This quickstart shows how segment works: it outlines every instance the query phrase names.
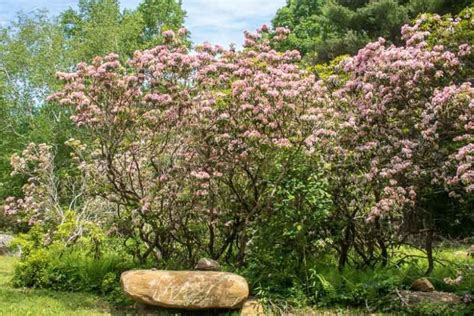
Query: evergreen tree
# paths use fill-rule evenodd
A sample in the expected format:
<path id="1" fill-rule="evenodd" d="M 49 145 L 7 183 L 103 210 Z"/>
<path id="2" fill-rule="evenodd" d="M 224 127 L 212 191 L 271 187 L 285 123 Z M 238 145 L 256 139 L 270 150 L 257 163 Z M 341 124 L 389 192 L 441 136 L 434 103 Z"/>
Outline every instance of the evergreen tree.
<path id="1" fill-rule="evenodd" d="M 473 0 L 462 0 L 458 1 L 452 0 L 288 0 L 287 5 L 279 9 L 273 21 L 273 26 L 284 26 L 291 29 L 292 33 L 284 43 L 277 48 L 282 50 L 296 49 L 306 56 L 307 60 L 313 63 L 328 61 L 342 54 L 354 54 L 368 42 L 375 40 L 379 37 L 383 37 L 393 43 L 400 44 L 400 27 L 422 13 L 456 14 L 465 7 L 473 4 Z"/>

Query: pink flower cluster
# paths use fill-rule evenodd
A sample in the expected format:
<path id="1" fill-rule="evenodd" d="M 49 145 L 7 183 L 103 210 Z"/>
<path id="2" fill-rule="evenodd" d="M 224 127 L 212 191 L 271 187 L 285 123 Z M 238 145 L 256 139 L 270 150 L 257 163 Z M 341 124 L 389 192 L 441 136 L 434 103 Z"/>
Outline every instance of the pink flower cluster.
<path id="1" fill-rule="evenodd" d="M 52 148 L 47 145 L 30 143 L 21 155 L 15 154 L 11 157 L 11 163 L 13 170 L 12 175 L 20 174 L 27 177 L 28 181 L 23 187 L 24 197 L 18 199 L 10 197 L 5 200 L 4 211 L 7 215 L 16 215 L 19 221 L 24 220 L 31 225 L 49 218 L 57 211 L 56 206 L 55 181 Z"/>
<path id="2" fill-rule="evenodd" d="M 369 187 L 376 198 L 370 217 L 374 218 L 394 211 L 413 208 L 420 197 L 418 193 L 434 183 L 445 183 L 447 190 L 471 192 L 473 171 L 472 150 L 474 118 L 473 113 L 473 89 L 469 83 L 456 84 L 457 78 L 471 52 L 471 44 L 462 44 L 456 52 L 441 45 L 429 46 L 426 40 L 431 34 L 421 28 L 423 17 L 412 26 L 404 26 L 401 31 L 407 44 L 399 47 L 386 45 L 384 38 L 369 44 L 355 56 L 344 61 L 342 65 L 350 77 L 343 87 L 333 93 L 337 105 L 345 104 L 337 136 L 346 160 L 352 159 L 352 169 L 356 164 L 364 173 L 359 177 L 354 177 L 354 181 L 360 181 L 362 185 Z"/>

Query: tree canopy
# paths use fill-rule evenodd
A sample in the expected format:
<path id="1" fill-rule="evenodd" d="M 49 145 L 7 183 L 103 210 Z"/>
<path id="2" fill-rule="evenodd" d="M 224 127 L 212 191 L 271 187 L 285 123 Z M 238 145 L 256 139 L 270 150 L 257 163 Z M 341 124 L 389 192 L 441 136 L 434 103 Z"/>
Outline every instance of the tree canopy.
<path id="1" fill-rule="evenodd" d="M 401 38 L 399 32 L 401 26 L 422 13 L 456 14 L 465 7 L 473 3 L 472 0 L 354 0 L 288 0 L 287 5 L 278 10 L 272 24 L 276 27 L 281 26 L 290 28 L 293 34 L 278 48 L 283 49 L 298 49 L 311 63 L 326 62 L 340 55 L 347 54 L 354 54 L 367 43 L 381 37 L 392 43 L 401 44 Z"/>

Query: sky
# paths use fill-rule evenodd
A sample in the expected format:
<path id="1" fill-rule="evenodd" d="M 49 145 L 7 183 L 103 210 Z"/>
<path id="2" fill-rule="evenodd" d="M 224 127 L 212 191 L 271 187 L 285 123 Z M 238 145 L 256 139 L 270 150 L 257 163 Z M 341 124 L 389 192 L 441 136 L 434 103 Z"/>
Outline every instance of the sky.
<path id="1" fill-rule="evenodd" d="M 187 13 L 186 26 L 190 31 L 194 43 L 201 43 L 205 41 L 215 44 L 220 44 L 226 46 L 233 42 L 239 46 L 243 43 L 243 30 L 253 31 L 264 23 L 269 24 L 277 9 L 283 6 L 287 0 L 183 0 L 183 6 Z M 16 13 L 21 11 L 27 13 L 37 9 L 47 9 L 51 14 L 55 15 L 64 10 L 73 7 L 77 4 L 78 0 L 0 0 L 0 24 L 4 25 L 15 18 Z M 141 0 L 120 0 L 122 7 L 132 9 L 136 7 Z"/>

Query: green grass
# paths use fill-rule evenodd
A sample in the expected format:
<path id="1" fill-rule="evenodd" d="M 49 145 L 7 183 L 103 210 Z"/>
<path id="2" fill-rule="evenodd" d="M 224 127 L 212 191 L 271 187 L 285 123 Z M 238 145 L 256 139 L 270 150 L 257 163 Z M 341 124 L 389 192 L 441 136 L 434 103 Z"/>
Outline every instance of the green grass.
<path id="1" fill-rule="evenodd" d="M 13 266 L 18 259 L 13 257 L 8 257 L 0 256 L 0 315 L 18 315 L 25 316 L 32 315 L 36 316 L 49 315 L 110 315 L 108 305 L 99 298 L 91 294 L 59 292 L 49 290 L 37 289 L 15 289 L 9 283 L 13 270 Z"/>

